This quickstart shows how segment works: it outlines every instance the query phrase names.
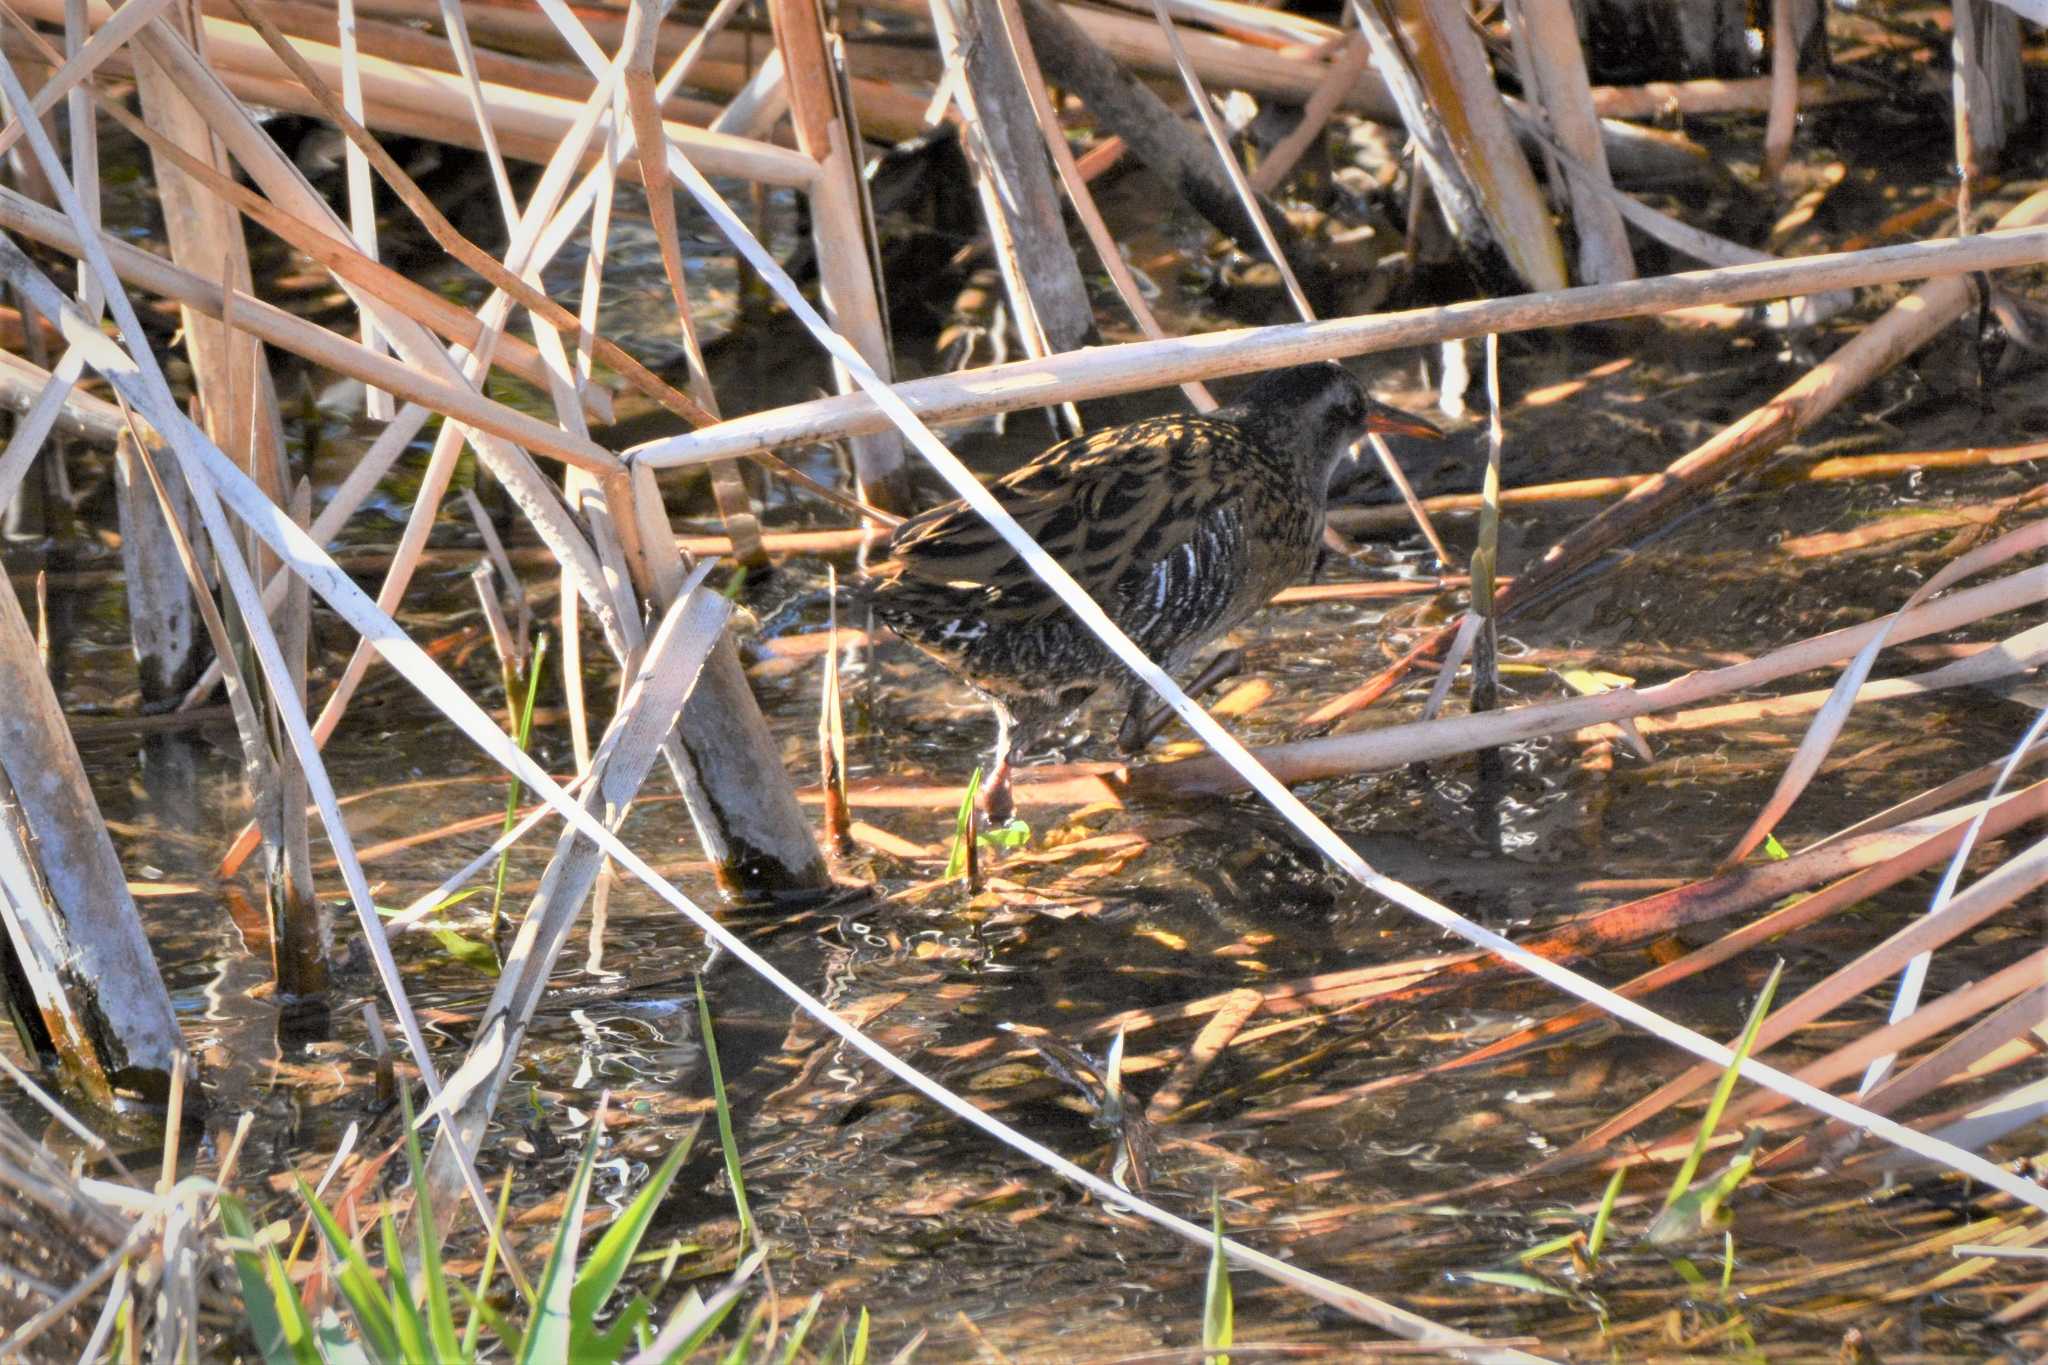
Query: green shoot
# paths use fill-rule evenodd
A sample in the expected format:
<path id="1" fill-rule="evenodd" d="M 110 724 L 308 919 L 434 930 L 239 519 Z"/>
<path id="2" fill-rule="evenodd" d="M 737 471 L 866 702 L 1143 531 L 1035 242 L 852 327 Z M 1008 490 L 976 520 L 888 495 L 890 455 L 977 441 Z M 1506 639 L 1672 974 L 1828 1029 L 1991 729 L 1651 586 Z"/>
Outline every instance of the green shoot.
<path id="1" fill-rule="evenodd" d="M 1774 968 L 1753 1008 L 1729 1065 L 1725 1070 L 1703 1117 L 1692 1147 L 1674 1180 L 1663 1207 L 1669 1211 L 1689 1189 L 1734 1088 L 1742 1062 L 1747 1059 L 1763 1022 L 1768 1013 L 1785 966 L 1781 959 Z"/>
<path id="2" fill-rule="evenodd" d="M 740 1158 L 732 1123 L 730 1106 L 721 1071 L 709 1007 L 699 977 L 696 987 L 700 1029 L 713 1088 L 718 1130 L 728 1179 L 731 1186 L 741 1237 L 739 1251 L 743 1252 L 757 1241 L 757 1234 L 746 1196 Z"/>
<path id="3" fill-rule="evenodd" d="M 1220 1210 L 1220 1200 L 1212 1191 L 1212 1247 L 1206 1282 L 1203 1324 L 1203 1347 L 1214 1354 L 1205 1356 L 1205 1365 L 1229 1365 L 1229 1356 L 1220 1352 L 1231 1345 L 1233 1334 L 1233 1302 L 1224 1243 L 1224 1233 Z"/>
<path id="4" fill-rule="evenodd" d="M 1613 1210 L 1628 1169 L 1625 1165 L 1616 1169 L 1604 1193 L 1588 1236 L 1586 1252 L 1589 1263 L 1597 1268 L 1599 1258 L 1611 1226 Z"/>
<path id="5" fill-rule="evenodd" d="M 943 876 L 946 881 L 958 880 L 967 874 L 969 853 L 969 832 L 973 825 L 974 804 L 978 796 L 983 774 L 978 765 L 972 772 L 957 811 L 953 841 Z"/>
<path id="6" fill-rule="evenodd" d="M 514 738 L 518 749 L 523 753 L 528 750 L 539 680 L 547 648 L 547 635 L 541 634 L 537 638 L 525 671 L 527 686 Z M 498 940 L 502 921 L 502 903 L 510 852 L 508 848 L 499 854 L 495 869 L 490 920 L 490 941 L 495 944 Z M 509 778 L 501 835 L 510 832 L 515 825 L 522 787 L 518 777 Z M 451 953 L 464 961 L 472 960 L 450 947 Z"/>

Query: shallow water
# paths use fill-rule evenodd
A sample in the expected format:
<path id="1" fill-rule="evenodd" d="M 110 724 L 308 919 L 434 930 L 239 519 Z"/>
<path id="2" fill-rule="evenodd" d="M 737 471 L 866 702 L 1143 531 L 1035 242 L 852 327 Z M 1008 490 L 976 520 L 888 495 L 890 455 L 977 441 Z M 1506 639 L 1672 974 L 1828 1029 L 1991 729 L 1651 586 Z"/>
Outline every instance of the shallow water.
<path id="1" fill-rule="evenodd" d="M 1331 872 L 1250 797 L 1081 811 L 1027 807 L 1039 848 L 1119 833 L 1064 861 L 991 862 L 999 890 L 938 886 L 952 811 L 863 804 L 856 817 L 933 852 L 918 860 L 865 852 L 839 874 L 878 893 L 794 914 L 736 914 L 753 944 L 893 1047 L 1072 1159 L 1101 1169 L 1111 1149 L 1090 1100 L 999 1027 L 1042 1029 L 1100 1056 L 1105 1016 L 1450 950 L 1458 945 Z M 1655 1254 L 1629 1249 L 1575 1300 L 1460 1280 L 1583 1222 L 1606 1177 L 1595 1170 L 1469 1195 L 1473 1182 L 1527 1169 L 1671 1074 L 1680 1059 L 1633 1033 L 1594 1029 L 1506 1063 L 1359 1093 L 1556 1007 L 1547 987 L 1509 979 L 1411 1004 L 1262 1015 L 1201 1079 L 1145 1166 L 1151 1198 L 1200 1222 L 1215 1199 L 1229 1230 L 1300 1264 L 1464 1329 L 1598 1351 L 1592 1295 L 1618 1324 L 1676 1311 L 1690 1333 L 1725 1314 Z M 1203 1254 L 1101 1207 L 905 1096 L 727 965 L 709 980 L 726 1073 L 742 1117 L 747 1186 L 786 1296 L 825 1290 L 830 1311 L 867 1307 L 886 1350 L 928 1327 L 927 1359 L 966 1358 L 981 1335 L 1015 1359 L 1067 1359 L 1199 1342 Z M 1307 784 L 1303 799 L 1374 858 L 1477 920 L 1511 929 L 1621 902 L 1645 888 L 1706 875 L 1774 784 L 1804 725 L 1759 721 L 1657 738 L 1647 764 L 1621 751 L 1603 772 L 1565 735 L 1509 750 L 1497 845 L 1482 839 L 1471 759 Z M 130 877 L 175 890 L 141 903 L 219 1124 L 260 1113 L 244 1180 L 323 1162 L 352 1122 L 389 1134 L 358 1007 L 375 986 L 358 964 L 338 977 L 328 1035 L 280 1042 L 264 959 L 235 927 L 213 867 L 242 820 L 236 743 L 226 718 L 145 740 L 113 721 L 83 724 L 81 746 Z M 1798 560 L 1779 543 L 1913 507 L 1988 503 L 2037 484 L 2040 465 L 1727 493 L 1544 613 L 1506 624 L 1505 657 L 1570 652 L 1646 684 L 1888 611 L 1948 558 L 1948 532 L 1855 554 Z M 619 1118 L 603 1197 L 618 1200 L 703 1110 L 708 1092 L 688 982 L 704 961 L 697 939 L 646 891 L 618 882 L 598 963 L 578 930 L 483 1153 L 487 1174 L 515 1171 L 522 1206 L 559 1190 L 601 1093 Z M 1508 484 L 1655 469 L 1790 379 L 1879 307 L 1871 299 L 1815 342 L 1647 325 L 1504 342 Z M 327 752 L 381 906 L 403 905 L 487 845 L 505 796 L 490 767 L 388 674 L 375 675 Z M 1777 832 L 1794 848 L 2003 753 L 2026 724 L 2022 705 L 1967 689 L 1858 711 L 1825 774 Z M 1960 328 L 1815 430 L 1795 453 L 2014 444 L 2048 432 L 2040 365 L 1981 394 Z M 1274 608 L 1239 634 L 1247 677 L 1272 683 L 1274 697 L 1231 725 L 1247 743 L 1273 742 L 1460 603 L 1448 598 Z M 992 724 L 971 696 L 899 643 L 849 656 L 849 776 L 904 785 L 960 783 L 988 745 Z M 1783 1180 L 1746 1189 L 1736 1205 L 1737 1291 L 1789 1280 L 1950 1216 L 1915 1198 L 1864 1205 L 1862 1181 Z M 1849 916 L 1654 997 L 1658 1009 L 1717 1038 L 1737 1034 L 1777 952 L 1788 961 L 1784 999 L 1925 905 L 1917 882 Z M 117 556 L 90 548 L 56 563 L 50 590 L 67 708 L 118 714 L 131 687 Z M 1775 1351 L 1832 1349 L 1860 1299 L 1941 1268 L 1932 1254 L 1774 1289 L 1751 1302 L 1750 1327 Z M 467 580 L 477 543 L 467 521 L 444 512 L 435 543 L 458 551 L 422 572 L 406 621 L 420 640 L 469 631 L 451 666 L 489 707 L 503 700 Z M 454 1063 L 492 983 L 414 934 L 399 952 L 443 1069 Z M 701 904 L 718 900 L 680 805 L 658 775 L 623 834 Z M 1238 1341 L 1368 1342 L 1374 1335 L 1239 1274 Z M 756 687 L 792 773 L 813 771 L 820 669 L 759 675 Z M 731 1216 L 713 1159 L 689 1166 L 660 1232 L 724 1246 Z M 1899 1349 L 1980 1352 L 1991 1347 L 1968 1296 L 1917 1299 Z M 743 585 L 740 599 L 779 630 L 820 628 L 822 607 L 779 612 L 823 585 L 822 566 L 805 560 Z M 2037 927 L 2003 919 L 1934 961 L 1931 992 L 1974 979 Z M 1125 1073 L 1143 1098 L 1179 1058 L 1193 1026 L 1172 1021 L 1130 1033 Z M 1574 503 L 1506 518 L 1503 568 L 1512 573 L 1591 510 Z M 370 433 L 332 414 L 297 435 L 324 492 Z M 986 469 L 1043 445 L 1043 420 L 1023 412 L 958 444 Z M 1414 472 L 1426 490 L 1474 486 L 1479 445 L 1472 421 Z M 1788 1066 L 1882 1016 L 1868 999 L 1771 1054 Z M 411 492 L 401 476 L 347 537 L 358 548 L 391 543 Z M 1116 718 L 1104 700 L 1064 735 L 1058 759 L 1106 758 Z M 508 907 L 516 915 L 544 868 L 552 841 L 533 840 L 510 860 Z M 1378 369 L 1383 398 L 1426 403 L 1417 356 Z M 1623 1223 L 1641 1228 L 1668 1178 L 1659 1170 L 1628 1181 Z M 553 772 L 573 764 L 558 711 L 538 726 L 533 752 Z M 713 368 L 754 372 L 773 331 L 732 338 Z M 362 962 L 336 877 L 322 871 L 344 963 Z M 1377 725 L 1418 714 L 1425 678 L 1351 724 Z M 331 679 L 346 656 L 343 632 L 316 616 L 317 665 Z M 1610 983 L 1650 965 L 1647 947 L 1583 964 Z M 1509 704 L 1563 695 L 1551 675 L 1510 675 Z M 1104 407 L 1095 422 L 1173 403 L 1171 392 Z M 479 827 L 407 846 L 380 844 L 473 817 Z M 784 400 L 822 380 L 806 361 L 789 367 Z M 642 258 L 621 295 L 659 285 L 659 265 Z M 1473 518 L 1442 521 L 1454 552 L 1470 550 Z M 785 497 L 767 515 L 786 525 L 815 515 Z M 702 516 L 702 487 L 678 482 L 676 505 Z M 475 933 L 483 897 L 443 917 Z M 39 566 L 35 547 L 9 548 L 10 573 Z M 1616 1343 L 1624 1354 L 1677 1343 L 1643 1334 Z M 1323 582 L 1386 576 L 1333 563 Z M 1383 542 L 1420 567 L 1419 538 Z M 552 609 L 547 579 L 530 571 L 537 609 Z"/>

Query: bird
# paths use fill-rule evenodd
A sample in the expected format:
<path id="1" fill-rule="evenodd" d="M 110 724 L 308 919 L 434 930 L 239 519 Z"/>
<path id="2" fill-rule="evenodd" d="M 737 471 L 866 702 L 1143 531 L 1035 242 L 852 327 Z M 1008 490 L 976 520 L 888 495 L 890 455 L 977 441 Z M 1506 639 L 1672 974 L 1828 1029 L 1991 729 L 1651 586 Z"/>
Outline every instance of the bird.
<path id="1" fill-rule="evenodd" d="M 1441 438 L 1437 427 L 1371 398 L 1358 378 L 1334 360 L 1271 371 L 1251 384 L 1238 402 L 1209 412 L 1160 415 L 1060 441 L 988 487 L 998 503 L 1063 566 L 1131 639 L 1170 674 L 1179 674 L 1204 647 L 1242 622 L 1313 567 L 1323 532 L 1331 471 L 1371 432 Z M 981 695 L 996 712 L 998 738 L 980 801 L 983 817 L 1002 826 L 1015 814 L 1010 784 L 1013 756 L 1030 750 L 1106 686 L 1121 691 L 1128 715 L 1118 737 L 1127 753 L 1146 742 L 1140 723 L 1148 690 L 967 503 L 956 500 L 931 508 L 894 528 L 883 560 L 870 565 L 863 594 L 875 617 Z"/>

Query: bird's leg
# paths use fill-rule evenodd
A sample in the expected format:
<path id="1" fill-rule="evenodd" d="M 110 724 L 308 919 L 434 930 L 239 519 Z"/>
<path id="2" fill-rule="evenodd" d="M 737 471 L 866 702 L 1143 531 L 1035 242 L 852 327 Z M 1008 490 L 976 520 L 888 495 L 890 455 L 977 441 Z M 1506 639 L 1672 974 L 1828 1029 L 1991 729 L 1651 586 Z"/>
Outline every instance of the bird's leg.
<path id="1" fill-rule="evenodd" d="M 1172 711 L 1166 704 L 1148 705 L 1148 694 L 1134 687 L 1127 713 L 1119 728 L 1118 745 L 1121 752 L 1131 754 L 1142 752 L 1171 719 Z M 1243 662 L 1242 650 L 1228 649 L 1216 654 L 1184 690 L 1191 698 L 1198 698 L 1241 671 Z"/>
<path id="2" fill-rule="evenodd" d="M 992 767 L 981 787 L 976 803 L 990 828 L 998 828 L 1009 824 L 1014 815 L 1011 781 L 1014 721 L 1007 707 L 996 705 L 998 729 Z"/>

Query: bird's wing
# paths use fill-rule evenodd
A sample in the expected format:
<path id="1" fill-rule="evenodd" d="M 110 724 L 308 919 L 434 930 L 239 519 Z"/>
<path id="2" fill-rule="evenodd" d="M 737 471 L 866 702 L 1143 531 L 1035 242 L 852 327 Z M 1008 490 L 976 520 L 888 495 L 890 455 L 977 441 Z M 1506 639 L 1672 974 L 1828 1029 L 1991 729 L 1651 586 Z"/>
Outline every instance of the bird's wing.
<path id="1" fill-rule="evenodd" d="M 1194 537 L 1206 506 L 1201 477 L 1228 442 L 1241 439 L 1231 426 L 1184 416 L 1147 420 L 1069 440 L 990 486 L 990 492 L 1029 534 L 1056 557 L 1092 595 L 1114 609 L 1112 594 L 1134 569 L 1168 554 Z M 894 580 L 896 591 L 925 589 L 961 599 L 974 597 L 983 615 L 996 619 L 1046 610 L 1056 599 L 978 513 L 958 502 L 934 509 L 900 526 L 889 544 L 893 560 L 874 571 Z"/>

